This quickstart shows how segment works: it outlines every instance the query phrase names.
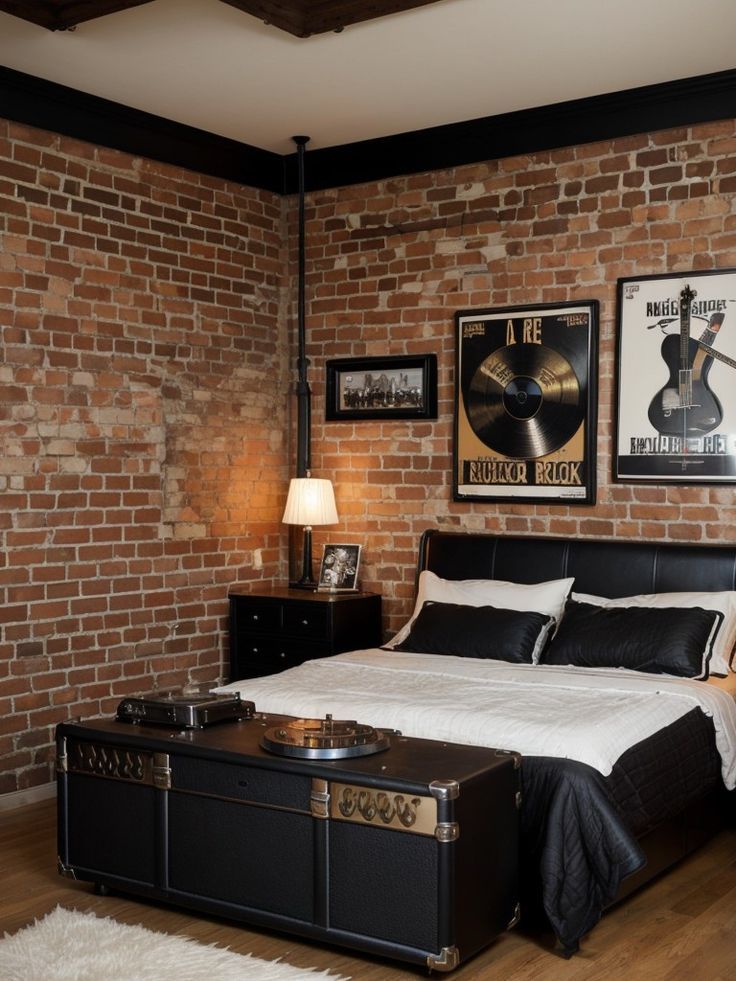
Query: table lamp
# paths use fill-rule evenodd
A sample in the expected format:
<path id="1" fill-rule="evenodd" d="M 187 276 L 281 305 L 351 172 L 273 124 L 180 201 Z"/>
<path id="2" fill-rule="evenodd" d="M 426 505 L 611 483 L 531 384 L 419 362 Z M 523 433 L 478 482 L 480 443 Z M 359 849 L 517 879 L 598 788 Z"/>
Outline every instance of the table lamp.
<path id="1" fill-rule="evenodd" d="M 282 522 L 291 525 L 303 525 L 303 537 L 302 575 L 300 580 L 289 584 L 293 588 L 316 589 L 317 583 L 313 576 L 312 567 L 312 526 L 335 524 L 338 520 L 332 483 L 329 479 L 313 478 L 309 474 L 305 477 L 291 478 L 288 495 Z"/>

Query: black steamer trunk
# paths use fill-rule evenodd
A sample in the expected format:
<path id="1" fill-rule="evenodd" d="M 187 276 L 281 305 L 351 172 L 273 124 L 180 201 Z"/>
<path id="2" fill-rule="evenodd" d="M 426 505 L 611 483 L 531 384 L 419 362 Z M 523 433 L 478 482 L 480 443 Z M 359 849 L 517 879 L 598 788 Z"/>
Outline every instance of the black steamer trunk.
<path id="1" fill-rule="evenodd" d="M 518 866 L 519 757 L 507 752 L 391 735 L 390 748 L 375 755 L 335 760 L 295 759 L 269 754 L 259 746 L 263 733 L 284 717 L 258 715 L 253 719 L 182 731 L 113 721 L 62 724 L 58 728 L 58 847 L 61 872 L 115 889 L 446 971 L 478 952 L 518 919 Z"/>

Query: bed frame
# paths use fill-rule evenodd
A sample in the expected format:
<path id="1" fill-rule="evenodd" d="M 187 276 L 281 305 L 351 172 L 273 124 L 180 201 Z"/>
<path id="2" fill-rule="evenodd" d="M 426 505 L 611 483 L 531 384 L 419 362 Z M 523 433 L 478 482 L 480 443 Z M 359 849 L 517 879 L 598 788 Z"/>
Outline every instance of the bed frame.
<path id="1" fill-rule="evenodd" d="M 495 579 L 524 583 L 534 583 L 569 577 L 575 577 L 575 591 L 611 597 L 670 591 L 716 591 L 736 589 L 736 546 L 712 546 L 536 537 L 497 536 L 492 534 L 449 532 L 429 529 L 421 537 L 417 575 L 426 568 L 444 579 Z M 624 881 L 615 901 L 619 900 L 697 848 L 734 818 L 736 791 L 730 793 L 721 788 L 639 839 L 648 860 L 644 868 Z"/>
<path id="2" fill-rule="evenodd" d="M 715 591 L 736 589 L 736 546 L 709 546 L 555 538 L 498 536 L 484 533 L 463 533 L 428 530 L 423 534 L 420 545 L 418 571 L 429 570 L 446 579 L 479 579 L 490 578 L 523 583 L 534 583 L 575 576 L 575 591 L 610 597 L 669 591 Z"/>

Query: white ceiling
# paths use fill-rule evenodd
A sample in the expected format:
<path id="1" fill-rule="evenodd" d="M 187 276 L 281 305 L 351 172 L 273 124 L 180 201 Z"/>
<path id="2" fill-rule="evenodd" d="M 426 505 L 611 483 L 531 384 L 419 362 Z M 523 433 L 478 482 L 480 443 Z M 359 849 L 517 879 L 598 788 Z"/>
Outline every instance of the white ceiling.
<path id="1" fill-rule="evenodd" d="M 736 67 L 736 0 L 447 0 L 346 28 L 342 33 L 297 39 L 217 0 L 155 0 L 149 4 L 80 24 L 74 32 L 54 33 L 7 14 L 0 14 L 0 64 L 277 153 L 292 153 L 291 135 L 302 132 L 311 136 L 310 150 L 724 70 Z"/>

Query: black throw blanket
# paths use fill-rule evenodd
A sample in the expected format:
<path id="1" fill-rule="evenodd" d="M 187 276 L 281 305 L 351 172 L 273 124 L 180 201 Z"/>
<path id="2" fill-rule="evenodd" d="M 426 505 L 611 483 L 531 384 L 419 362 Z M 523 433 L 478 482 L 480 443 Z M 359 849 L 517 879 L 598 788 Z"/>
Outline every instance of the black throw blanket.
<path id="1" fill-rule="evenodd" d="M 600 919 L 603 909 L 612 902 L 624 877 L 638 870 L 645 862 L 644 853 L 611 802 L 605 779 L 592 767 L 574 761 L 539 757 L 524 757 L 522 765 L 522 808 L 521 815 L 523 879 L 528 882 L 541 881 L 541 903 L 564 951 L 575 951 L 579 941 Z M 536 897 L 525 897 L 534 903 Z"/>
<path id="2" fill-rule="evenodd" d="M 696 708 L 681 718 L 625 752 L 607 778 L 588 765 L 570 760 L 545 757 L 524 757 L 522 761 L 521 857 L 523 890 L 522 910 L 541 906 L 566 955 L 576 951 L 580 939 L 598 922 L 604 909 L 613 902 L 624 878 L 641 868 L 647 860 L 637 839 L 713 789 L 720 782 L 720 760 L 716 750 L 712 721 Z"/>

